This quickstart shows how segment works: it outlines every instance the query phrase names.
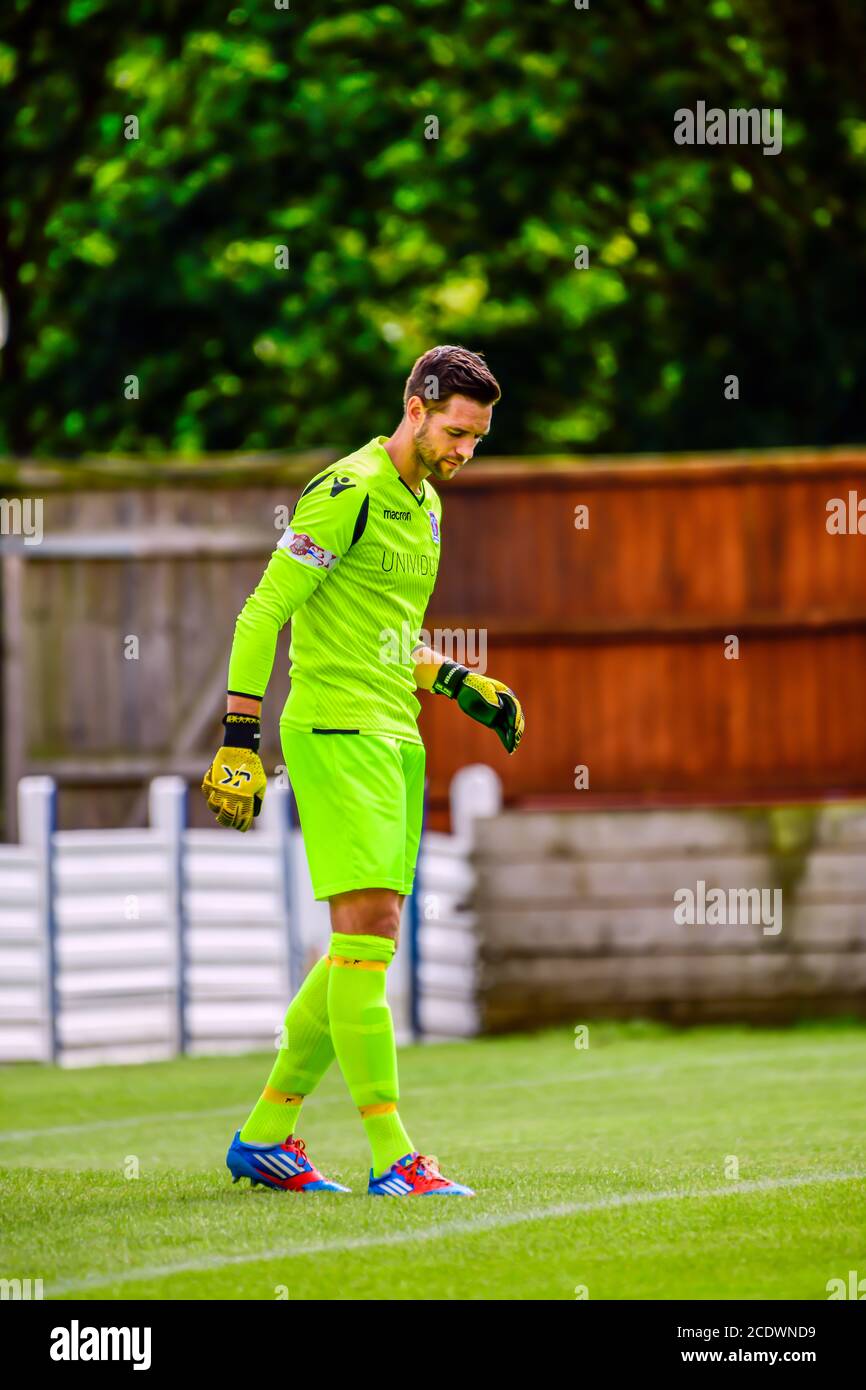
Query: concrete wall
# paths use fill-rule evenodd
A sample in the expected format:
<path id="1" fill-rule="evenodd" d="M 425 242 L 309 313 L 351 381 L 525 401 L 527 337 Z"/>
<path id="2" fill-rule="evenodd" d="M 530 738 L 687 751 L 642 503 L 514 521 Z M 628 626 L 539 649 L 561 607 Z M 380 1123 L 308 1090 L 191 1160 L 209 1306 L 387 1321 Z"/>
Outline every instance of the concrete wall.
<path id="1" fill-rule="evenodd" d="M 495 1031 L 603 1017 L 654 1017 L 682 1023 L 729 1020 L 786 1021 L 796 1017 L 831 1014 L 866 1015 L 866 803 L 817 807 L 712 811 L 544 813 L 507 812 L 477 823 L 475 908 L 479 938 L 479 1001 L 482 1030 Z M 689 900 L 681 890 L 692 890 L 696 918 L 703 900 L 705 921 L 684 922 Z M 765 890 L 763 900 L 743 896 L 750 889 Z"/>

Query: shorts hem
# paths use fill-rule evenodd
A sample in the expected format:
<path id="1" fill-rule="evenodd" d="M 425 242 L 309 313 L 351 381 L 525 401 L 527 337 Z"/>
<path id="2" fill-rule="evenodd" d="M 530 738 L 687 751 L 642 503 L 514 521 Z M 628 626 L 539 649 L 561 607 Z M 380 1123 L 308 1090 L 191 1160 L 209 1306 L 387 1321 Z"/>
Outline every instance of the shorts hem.
<path id="1" fill-rule="evenodd" d="M 369 875 L 364 875 L 364 881 L 359 882 L 357 877 L 347 881 L 341 881 L 335 884 L 327 884 L 322 887 L 314 885 L 314 896 L 317 901 L 327 898 L 337 893 L 368 888 L 381 888 L 392 889 L 402 894 L 408 894 L 403 880 L 398 881 L 377 876 L 372 880 Z"/>

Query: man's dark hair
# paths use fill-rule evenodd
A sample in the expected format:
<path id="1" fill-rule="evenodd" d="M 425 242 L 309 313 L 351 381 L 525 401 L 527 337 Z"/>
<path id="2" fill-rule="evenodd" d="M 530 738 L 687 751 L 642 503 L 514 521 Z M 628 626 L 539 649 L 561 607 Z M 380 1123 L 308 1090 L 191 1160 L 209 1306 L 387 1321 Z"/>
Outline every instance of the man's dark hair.
<path id="1" fill-rule="evenodd" d="M 464 395 L 485 405 L 496 404 L 501 394 L 498 383 L 480 354 L 455 345 L 440 345 L 429 350 L 417 359 L 407 380 L 404 391 L 404 407 L 413 395 L 417 395 L 429 410 L 441 409 L 453 394 Z"/>

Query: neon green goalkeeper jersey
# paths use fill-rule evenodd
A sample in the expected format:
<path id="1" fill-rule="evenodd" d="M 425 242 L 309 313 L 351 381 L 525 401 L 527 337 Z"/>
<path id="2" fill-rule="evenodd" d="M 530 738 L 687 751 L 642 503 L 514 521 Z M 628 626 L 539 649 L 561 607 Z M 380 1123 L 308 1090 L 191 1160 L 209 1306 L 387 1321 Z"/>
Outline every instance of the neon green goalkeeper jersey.
<path id="1" fill-rule="evenodd" d="M 292 685 L 280 722 L 295 729 L 383 734 L 420 742 L 412 656 L 437 575 L 440 550 L 441 501 L 426 479 L 417 495 L 401 477 L 383 445 L 388 436 L 380 436 L 316 475 L 305 487 L 258 586 L 238 616 L 229 665 L 228 691 L 262 698 L 270 679 L 279 629 L 292 618 L 290 655 Z"/>

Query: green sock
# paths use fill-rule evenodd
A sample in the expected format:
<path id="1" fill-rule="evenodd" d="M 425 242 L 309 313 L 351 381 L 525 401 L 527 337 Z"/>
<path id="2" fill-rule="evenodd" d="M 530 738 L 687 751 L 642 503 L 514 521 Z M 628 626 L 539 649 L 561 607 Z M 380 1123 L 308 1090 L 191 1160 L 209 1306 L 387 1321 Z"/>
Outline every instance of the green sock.
<path id="1" fill-rule="evenodd" d="M 331 1034 L 337 1058 L 354 1103 L 359 1108 L 371 1148 L 373 1174 L 378 1177 L 414 1148 L 397 1114 L 398 1087 L 396 1050 L 391 1012 L 386 999 L 385 972 L 395 952 L 395 942 L 385 937 L 332 933 L 329 956 L 328 1010 Z"/>
<path id="2" fill-rule="evenodd" d="M 327 957 L 322 957 L 310 971 L 288 1009 L 285 1019 L 283 1043 L 262 1094 L 240 1132 L 241 1140 L 248 1143 L 271 1144 L 280 1143 L 292 1133 L 304 1099 L 316 1086 L 331 1064 L 335 1055 L 328 1020 L 328 995 L 329 973 Z"/>

